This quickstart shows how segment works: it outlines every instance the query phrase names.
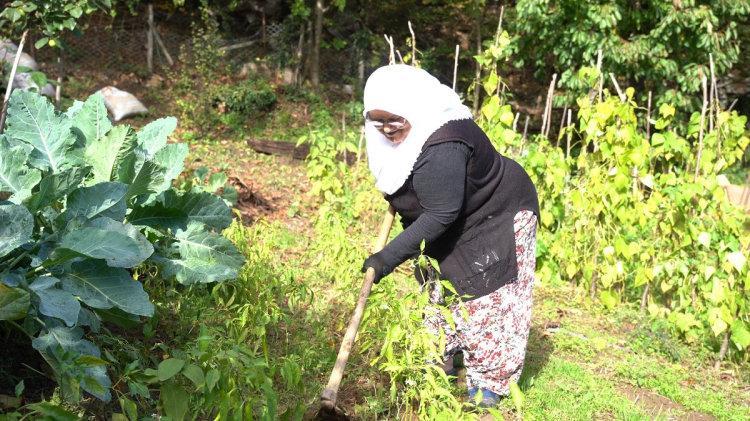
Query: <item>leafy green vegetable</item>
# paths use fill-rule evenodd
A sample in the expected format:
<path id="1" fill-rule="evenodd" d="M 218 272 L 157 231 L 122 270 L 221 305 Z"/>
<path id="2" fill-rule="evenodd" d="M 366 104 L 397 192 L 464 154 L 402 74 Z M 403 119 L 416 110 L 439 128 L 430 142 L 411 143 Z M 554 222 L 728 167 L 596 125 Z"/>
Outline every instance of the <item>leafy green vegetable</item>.
<path id="1" fill-rule="evenodd" d="M 187 152 L 185 145 L 166 143 L 177 123 L 175 118 L 159 119 L 138 132 L 127 126 L 113 126 L 106 113 L 101 95 L 93 95 L 84 103 L 77 103 L 65 113 L 57 113 L 46 99 L 35 93 L 16 90 L 11 97 L 6 133 L 0 137 L 0 191 L 12 193 L 7 202 L 0 202 L 0 320 L 17 320 L 27 316 L 37 318 L 44 323 L 21 323 L 30 335 L 37 335 L 33 343 L 55 370 L 65 396 L 75 398 L 84 390 L 104 400 L 110 400 L 109 381 L 105 368 L 96 362 L 101 354 L 94 344 L 84 339 L 83 325 L 97 331 L 101 321 L 111 321 L 123 326 L 137 326 L 140 316 L 153 316 L 154 307 L 142 285 L 130 269 L 147 262 L 164 265 L 162 275 L 184 283 L 217 282 L 235 279 L 245 259 L 232 242 L 218 234 L 231 224 L 231 212 L 223 199 L 211 193 L 196 189 L 183 193 L 172 189 L 172 182 L 181 172 Z"/>

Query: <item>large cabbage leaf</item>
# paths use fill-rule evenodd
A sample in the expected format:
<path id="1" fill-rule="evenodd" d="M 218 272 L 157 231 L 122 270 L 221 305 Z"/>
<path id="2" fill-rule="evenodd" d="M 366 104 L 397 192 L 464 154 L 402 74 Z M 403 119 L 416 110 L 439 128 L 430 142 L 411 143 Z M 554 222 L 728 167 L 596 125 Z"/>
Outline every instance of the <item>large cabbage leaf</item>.
<path id="1" fill-rule="evenodd" d="M 98 360 L 101 356 L 100 350 L 90 341 L 83 339 L 83 329 L 79 327 L 70 328 L 60 327 L 53 327 L 32 341 L 33 348 L 39 350 L 58 376 L 61 376 L 61 364 L 63 360 L 60 350 L 68 354 L 75 354 L 79 356 L 92 356 Z M 112 398 L 108 388 L 112 384 L 103 365 L 97 365 L 85 369 L 85 378 L 79 383 L 85 390 L 98 398 L 107 402 Z"/>
<path id="2" fill-rule="evenodd" d="M 74 326 L 78 321 L 79 314 L 81 309 L 80 303 L 72 294 L 57 287 L 60 281 L 56 278 L 49 276 L 36 278 L 29 286 L 30 290 L 36 294 L 40 301 L 39 312 L 44 315 L 57 318 L 63 320 L 67 326 Z"/>
<path id="3" fill-rule="evenodd" d="M 75 258 L 84 257 L 104 260 L 108 266 L 129 268 L 138 265 L 150 257 L 153 252 L 153 246 L 136 228 L 129 224 L 124 224 L 106 217 L 101 217 L 81 224 L 80 218 L 68 224 L 76 229 L 67 228 L 63 234 L 55 249 L 42 266 L 48 267 L 60 264 Z"/>
<path id="4" fill-rule="evenodd" d="M 20 288 L 12 288 L 7 286 L 3 283 L 0 283 L 0 320 L 15 320 L 24 318 L 27 314 L 30 306 L 30 297 L 28 292 Z"/>
<path id="5" fill-rule="evenodd" d="M 33 216 L 24 206 L 12 204 L 8 202 L 0 202 L 0 258 L 5 256 L 17 248 L 31 241 L 34 227 L 34 223 Z"/>
<path id="6" fill-rule="evenodd" d="M 101 137 L 94 139 L 89 139 L 85 147 L 84 155 L 86 162 L 92 166 L 92 177 L 90 184 L 106 181 L 112 181 L 116 179 L 118 171 L 123 162 L 133 151 L 136 147 L 136 143 L 137 139 L 135 131 L 129 126 L 117 126 Z"/>
<path id="7" fill-rule="evenodd" d="M 155 255 L 153 260 L 164 264 L 162 276 L 169 278 L 175 277 L 180 283 L 185 284 L 216 282 L 224 281 L 237 278 L 239 269 L 245 262 L 244 257 L 230 240 L 218 234 L 206 232 L 202 225 L 197 222 L 191 222 L 186 230 L 179 230 L 175 236 L 178 241 L 176 247 L 179 251 L 179 255 L 175 257 L 166 257 L 162 255 Z"/>
<path id="8" fill-rule="evenodd" d="M 81 104 L 80 108 L 74 109 L 72 115 L 72 131 L 87 145 L 99 139 L 109 132 L 113 126 L 109 118 L 102 94 L 98 92 L 89 97 L 85 103 Z"/>
<path id="9" fill-rule="evenodd" d="M 32 189 L 42 180 L 41 170 L 29 168 L 27 163 L 30 152 L 31 151 L 12 141 L 4 135 L 0 135 L 0 192 L 11 192 L 13 195 L 12 199 L 15 203 L 19 203 L 23 200 L 31 195 Z"/>
<path id="10" fill-rule="evenodd" d="M 67 203 L 67 208 L 65 214 L 68 221 L 76 217 L 81 216 L 91 219 L 102 216 L 111 218 L 118 221 L 124 220 L 127 211 L 126 194 L 129 186 L 119 182 L 103 182 L 90 187 L 81 187 L 75 190 L 68 196 Z"/>
<path id="11" fill-rule="evenodd" d="M 227 207 L 221 198 L 213 194 L 199 190 L 195 188 L 184 194 L 180 194 L 173 190 L 167 190 L 153 203 L 148 205 L 135 207 L 128 217 L 128 221 L 135 225 L 144 225 L 156 228 L 171 229 L 174 233 L 178 230 L 187 230 L 189 223 L 193 221 L 198 222 L 217 232 L 221 232 L 231 224 L 231 209 Z"/>
<path id="12" fill-rule="evenodd" d="M 154 307 L 140 282 L 134 280 L 126 269 L 109 267 L 103 261 L 93 260 L 86 260 L 81 262 L 73 264 L 71 270 L 61 275 L 62 289 L 76 296 L 84 303 L 93 308 L 107 309 L 115 307 L 128 313 L 149 317 L 153 315 Z"/>
<path id="13" fill-rule="evenodd" d="M 165 146 L 168 138 L 176 128 L 177 124 L 177 119 L 173 117 L 166 117 L 151 122 L 138 132 L 138 146 L 147 152 L 149 156 L 153 156 L 156 152 Z"/>
<path id="14" fill-rule="evenodd" d="M 80 164 L 80 158 L 71 151 L 76 141 L 76 136 L 71 132 L 72 122 L 63 114 L 56 113 L 51 103 L 44 97 L 32 92 L 20 90 L 14 90 L 11 96 L 7 119 L 7 127 L 5 134 L 13 138 L 28 143 L 34 147 L 29 159 L 30 164 L 35 168 L 48 169 L 53 173 L 57 173 L 67 167 Z"/>

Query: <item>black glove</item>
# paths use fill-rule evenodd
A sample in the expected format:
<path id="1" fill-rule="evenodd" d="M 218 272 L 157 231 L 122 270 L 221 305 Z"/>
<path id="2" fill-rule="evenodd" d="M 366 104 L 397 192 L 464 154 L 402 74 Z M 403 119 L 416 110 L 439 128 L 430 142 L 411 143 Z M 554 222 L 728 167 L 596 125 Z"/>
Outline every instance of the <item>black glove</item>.
<path id="1" fill-rule="evenodd" d="M 366 272 L 368 268 L 372 267 L 375 272 L 374 284 L 379 283 L 382 278 L 386 276 L 392 272 L 393 268 L 386 266 L 386 263 L 380 252 L 379 252 L 372 255 L 365 260 L 361 270 L 362 274 Z"/>

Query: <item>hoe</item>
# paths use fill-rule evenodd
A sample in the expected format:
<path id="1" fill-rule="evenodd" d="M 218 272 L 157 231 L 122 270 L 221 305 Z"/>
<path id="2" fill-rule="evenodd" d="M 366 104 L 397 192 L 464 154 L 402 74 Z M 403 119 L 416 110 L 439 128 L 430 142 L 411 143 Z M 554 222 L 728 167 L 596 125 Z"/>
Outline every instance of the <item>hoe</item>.
<path id="1" fill-rule="evenodd" d="M 350 418 L 343 409 L 336 406 L 338 391 L 343 375 L 363 314 L 367 300 L 373 286 L 375 274 L 374 269 L 369 268 L 366 273 L 360 291 L 353 314 L 344 337 L 333 369 L 328 383 L 321 396 L 321 406 L 314 419 L 318 421 L 339 420 L 349 420 Z M 394 218 L 395 210 L 390 205 L 381 226 L 376 246 L 374 251 L 378 252 L 384 247 L 387 241 Z"/>

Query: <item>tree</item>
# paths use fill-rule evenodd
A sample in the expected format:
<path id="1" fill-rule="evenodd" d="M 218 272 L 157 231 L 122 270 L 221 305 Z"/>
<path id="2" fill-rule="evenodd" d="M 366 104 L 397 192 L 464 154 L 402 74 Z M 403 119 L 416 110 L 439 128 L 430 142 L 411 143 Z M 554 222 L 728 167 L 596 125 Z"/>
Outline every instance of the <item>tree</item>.
<path id="1" fill-rule="evenodd" d="M 511 20 L 511 33 L 515 35 L 513 46 L 516 66 L 531 65 L 536 69 L 536 77 L 542 77 L 547 69 L 560 73 L 559 86 L 579 93 L 585 87 L 575 76 L 579 67 L 596 63 L 598 49 L 603 52 L 603 70 L 628 79 L 631 84 L 639 85 L 641 92 L 655 91 L 661 102 L 670 102 L 684 109 L 700 89 L 701 75 L 710 76 L 709 54 L 713 54 L 717 76 L 724 74 L 738 62 L 740 49 L 738 26 L 741 22 L 746 22 L 750 13 L 750 3 L 745 0 L 654 0 L 650 1 L 630 0 L 568 0 L 551 2 L 547 0 L 519 0 Z"/>
<path id="2" fill-rule="evenodd" d="M 38 50 L 46 45 L 59 49 L 58 61 L 59 65 L 58 84 L 56 96 L 56 108 L 60 109 L 60 94 L 63 72 L 63 51 L 65 47 L 64 36 L 69 30 L 77 37 L 83 35 L 77 21 L 84 15 L 89 15 L 99 10 L 110 10 L 112 5 L 110 0 L 16 0 L 7 5 L 0 14 L 0 29 L 10 33 L 20 33 L 27 29 L 41 33 L 42 37 L 36 41 L 35 46 Z"/>

